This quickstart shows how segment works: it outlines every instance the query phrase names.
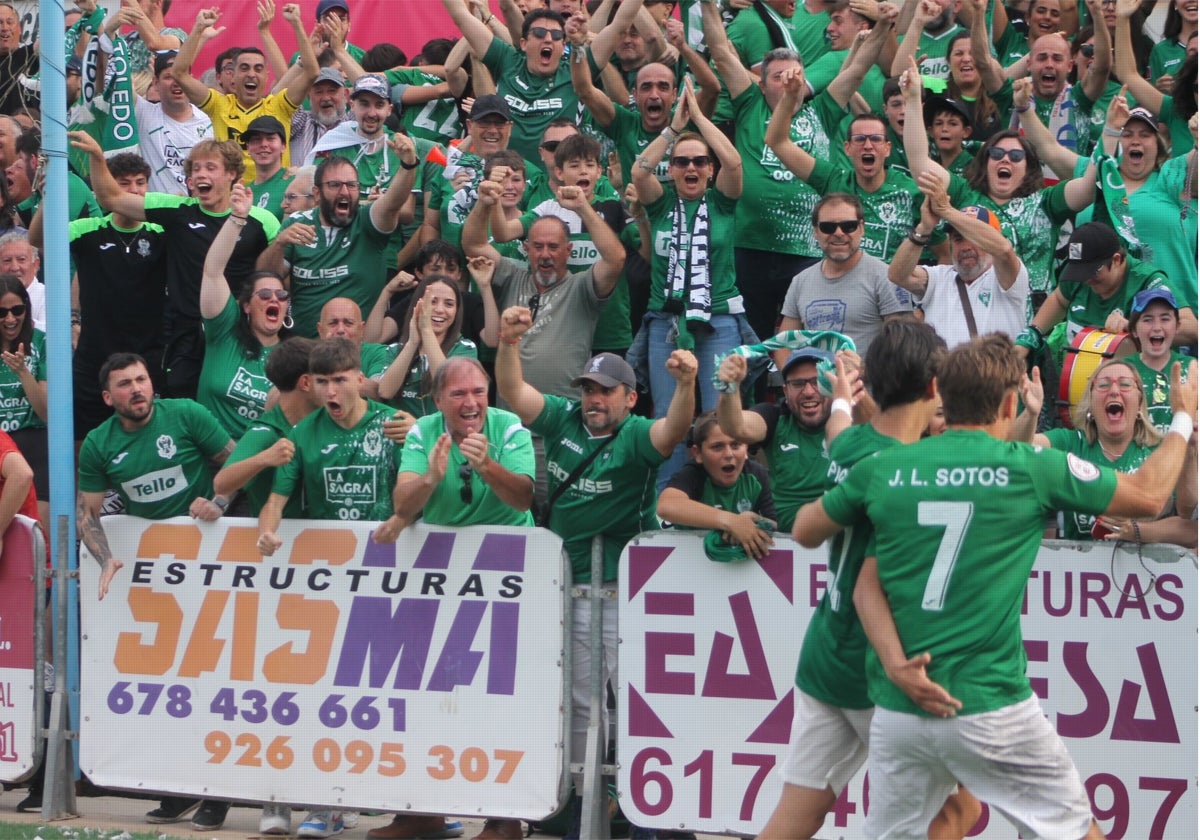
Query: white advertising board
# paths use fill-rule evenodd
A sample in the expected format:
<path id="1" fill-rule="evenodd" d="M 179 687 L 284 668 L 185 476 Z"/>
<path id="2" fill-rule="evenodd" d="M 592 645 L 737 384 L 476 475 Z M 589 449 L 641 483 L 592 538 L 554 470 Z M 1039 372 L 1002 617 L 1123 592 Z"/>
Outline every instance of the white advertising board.
<path id="1" fill-rule="evenodd" d="M 45 562 L 44 542 L 33 519 L 17 515 L 3 536 L 3 549 L 0 558 L 0 780 L 11 782 L 22 781 L 32 775 L 40 760 L 39 740 L 41 724 L 36 715 L 36 694 L 43 686 L 34 638 L 38 590 L 34 580 L 35 562 Z"/>
<path id="2" fill-rule="evenodd" d="M 256 801 L 505 817 L 542 818 L 558 806 L 562 761 L 563 566 L 560 539 L 541 529 L 490 527 L 443 529 L 419 525 L 405 530 L 394 546 L 372 543 L 369 524 L 285 521 L 279 532 L 284 544 L 271 559 L 259 556 L 253 519 L 197 523 L 184 517 L 155 523 L 129 516 L 102 520 L 114 556 L 125 562 L 105 600 L 95 600 L 100 567 L 86 552 L 83 559 L 81 768 L 97 785 Z"/>
<path id="3" fill-rule="evenodd" d="M 721 565 L 705 558 L 701 532 L 654 532 L 633 541 L 622 559 L 618 757 L 621 806 L 632 822 L 649 827 L 755 836 L 776 805 L 782 784 L 777 768 L 786 756 L 791 730 L 796 662 L 807 623 L 825 590 L 826 551 L 806 550 L 777 534 L 775 550 L 764 560 Z M 1094 815 L 1110 839 L 1197 837 L 1197 570 L 1194 556 L 1160 547 L 1147 550 L 1143 568 L 1134 553 L 1105 544 L 1044 543 L 1028 582 L 1022 622 L 1031 686 L 1070 751 L 1091 796 Z M 858 838 L 869 803 L 869 781 L 861 770 L 826 820 L 821 838 Z M 1017 832 L 1001 815 L 985 810 L 971 837 L 1016 839 Z"/>

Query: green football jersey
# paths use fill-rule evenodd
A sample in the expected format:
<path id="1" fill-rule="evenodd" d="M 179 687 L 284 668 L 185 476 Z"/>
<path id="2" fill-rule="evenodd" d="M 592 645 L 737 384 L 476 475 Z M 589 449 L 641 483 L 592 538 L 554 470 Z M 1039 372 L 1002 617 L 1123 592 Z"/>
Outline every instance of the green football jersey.
<path id="1" fill-rule="evenodd" d="M 852 168 L 838 167 L 822 159 L 816 159 L 808 184 L 821 195 L 837 192 L 849 193 L 858 197 L 863 204 L 864 226 L 861 247 L 864 252 L 888 263 L 910 231 L 920 220 L 920 211 L 923 195 L 911 177 L 906 173 L 890 169 L 886 171 L 884 183 L 876 191 L 866 191 L 859 184 Z"/>
<path id="2" fill-rule="evenodd" d="M 1081 430 L 1058 428 L 1049 430 L 1045 433 L 1054 449 L 1072 454 L 1091 463 L 1105 466 L 1123 473 L 1134 473 L 1153 451 L 1154 447 L 1141 446 L 1132 441 L 1119 458 L 1114 461 L 1110 460 L 1104 452 L 1099 442 L 1089 443 Z M 1063 539 L 1092 541 L 1091 529 L 1096 517 L 1091 513 L 1063 508 Z"/>
<path id="3" fill-rule="evenodd" d="M 280 406 L 276 405 L 267 411 L 246 429 L 226 462 L 227 466 L 249 459 L 270 448 L 279 440 L 287 437 L 293 428 Z M 274 467 L 262 470 L 243 487 L 249 501 L 251 512 L 256 516 L 269 497 L 274 479 Z M 303 506 L 300 494 L 294 494 L 285 504 L 283 515 L 287 519 L 303 517 Z"/>
<path id="4" fill-rule="evenodd" d="M 399 466 L 401 449 L 383 434 L 383 423 L 391 417 L 393 410 L 388 406 L 368 400 L 366 412 L 354 428 L 346 429 L 334 422 L 325 410 L 316 411 L 297 424 L 290 434 L 295 446 L 295 455 L 289 463 L 276 469 L 272 492 L 290 497 L 303 489 L 305 518 L 350 521 L 384 521 L 393 514 L 392 494 Z"/>
<path id="5" fill-rule="evenodd" d="M 1067 453 L 998 440 L 984 432 L 952 429 L 943 435 L 887 450 L 856 464 L 845 481 L 824 496 L 823 509 L 833 520 L 849 527 L 869 520 L 874 526 L 879 575 L 907 658 L 929 651 L 928 676 L 963 703 L 959 716 L 994 711 L 1031 697 L 1020 623 L 1024 592 L 1039 549 L 1046 514 L 1062 508 L 1097 513 L 1107 509 L 1116 490 L 1116 473 Z M 870 697 L 879 708 L 926 716 L 886 675 L 876 654 L 869 650 L 867 662 Z"/>
<path id="6" fill-rule="evenodd" d="M 437 411 L 432 395 L 425 392 L 424 381 L 429 369 L 427 356 L 421 352 L 417 357 L 399 391 L 391 401 L 394 406 L 408 412 L 418 419 L 433 414 Z M 477 346 L 470 339 L 460 338 L 450 349 L 447 358 L 459 356 L 478 358 Z M 403 346 L 399 344 L 388 346 L 389 358 L 384 370 L 393 363 Z"/>
<path id="7" fill-rule="evenodd" d="M 412 105 L 397 105 L 401 123 L 410 137 L 417 137 L 443 144 L 460 137 L 462 132 L 457 103 L 453 98 L 445 98 Z M 439 77 L 422 71 L 418 68 L 407 68 L 400 70 L 386 70 L 384 75 L 392 88 L 393 102 L 398 103 L 404 86 L 436 86 L 444 81 Z"/>
<path id="8" fill-rule="evenodd" d="M 191 502 L 198 497 L 212 497 L 212 478 L 209 463 L 232 439 L 208 410 L 198 403 L 183 399 L 156 399 L 147 424 L 129 433 L 123 429 L 116 415 L 87 434 L 79 453 L 78 484 L 80 491 L 98 493 L 112 489 L 122 498 L 127 514 L 155 520 L 187 515 Z"/>
<path id="9" fill-rule="evenodd" d="M 824 703 L 843 708 L 865 709 L 872 706 L 868 693 L 866 673 L 867 639 L 853 603 L 853 593 L 858 576 L 875 532 L 868 521 L 848 527 L 830 540 L 826 591 L 806 629 L 795 680 L 799 689 Z M 896 439 L 881 434 L 870 424 L 851 426 L 839 435 L 830 449 L 830 459 L 826 482 L 830 489 L 846 479 L 851 467 L 878 451 L 900 445 Z"/>
<path id="10" fill-rule="evenodd" d="M 808 429 L 798 424 L 788 409 L 772 403 L 762 403 L 753 407 L 753 411 L 764 417 L 768 427 L 768 437 L 761 443 L 772 477 L 774 495 L 779 516 L 778 529 L 790 534 L 798 510 L 802 505 L 819 497 L 825 486 L 825 479 L 829 464 L 829 455 L 825 440 L 824 428 Z"/>
<path id="11" fill-rule="evenodd" d="M 530 526 L 534 524 L 531 511 L 519 511 L 502 501 L 470 466 L 457 444 L 452 443 L 444 479 L 436 485 L 422 512 L 425 523 L 444 526 L 463 526 L 480 524 Z M 488 442 L 489 458 L 512 473 L 529 477 L 531 482 L 536 479 L 536 465 L 531 435 L 513 412 L 489 406 L 482 431 Z M 439 437 L 447 431 L 442 413 L 436 412 L 419 419 L 405 439 L 400 471 L 424 475 L 429 469 L 428 457 Z"/>
<path id="12" fill-rule="evenodd" d="M 1153 266 L 1131 257 L 1127 257 L 1128 268 L 1125 280 L 1117 292 L 1107 299 L 1102 299 L 1087 283 L 1063 284 L 1059 287 L 1068 304 L 1066 319 L 1068 343 L 1072 341 L 1084 327 L 1103 328 L 1109 314 L 1118 310 L 1128 317 L 1135 295 L 1141 291 L 1153 288 L 1168 288 L 1178 299 L 1179 293 L 1168 281 L 1164 273 Z"/>
<path id="13" fill-rule="evenodd" d="M 711 280 L 711 311 L 714 315 L 741 311 L 741 298 L 737 285 L 734 265 L 735 213 L 738 201 L 727 197 L 713 186 L 704 193 L 708 206 L 710 276 Z M 651 291 L 648 308 L 653 311 L 662 311 L 669 283 L 668 272 L 670 246 L 674 238 L 673 221 L 679 199 L 673 184 L 663 184 L 663 193 L 658 199 L 645 205 L 652 236 Z M 682 202 L 684 209 L 683 240 L 682 245 L 685 250 L 702 199 Z"/>
<path id="14" fill-rule="evenodd" d="M 546 77 L 534 75 L 529 71 L 527 59 L 523 52 L 497 38 L 493 38 L 482 60 L 497 84 L 497 93 L 505 99 L 512 111 L 512 131 L 508 147 L 520 154 L 535 165 L 537 170 L 544 169 L 538 150 L 544 131 L 555 118 L 563 117 L 578 122 L 582 112 L 582 108 L 572 83 L 569 65 L 565 59 L 560 62 L 553 75 Z"/>
<path id="15" fill-rule="evenodd" d="M 34 412 L 25 390 L 17 374 L 6 365 L 0 365 L 0 430 L 7 432 L 28 428 L 46 428 L 46 422 Z M 46 336 L 42 330 L 34 328 L 29 342 L 30 346 L 24 349 L 25 357 L 25 366 L 37 382 L 45 382 L 47 378 L 46 351 Z"/>
<path id="16" fill-rule="evenodd" d="M 591 578 L 591 541 L 597 534 L 603 538 L 604 582 L 617 580 L 620 554 L 629 540 L 641 531 L 657 528 L 655 483 L 658 468 L 666 459 L 650 442 L 650 429 L 654 420 L 630 414 L 616 429 L 617 439 L 605 445 L 605 450 L 590 463 L 573 485 L 559 496 L 550 513 L 549 529 L 562 537 L 571 562 L 574 582 L 589 582 Z M 544 410 L 530 425 L 531 431 L 545 438 L 548 489 L 551 493 L 607 438 L 591 436 L 584 425 L 579 402 L 546 394 Z"/>
<path id="17" fill-rule="evenodd" d="M 1171 367 L 1177 360 L 1181 365 L 1181 376 L 1183 381 L 1187 382 L 1187 374 L 1190 358 L 1173 350 L 1170 358 L 1161 371 L 1152 368 L 1143 362 L 1140 355 L 1133 355 L 1123 360 L 1138 371 L 1142 379 L 1148 415 L 1157 430 L 1165 435 L 1169 429 L 1173 416 L 1173 410 L 1170 404 Z"/>
<path id="18" fill-rule="evenodd" d="M 287 170 L 281 169 L 264 183 L 252 182 L 249 186 L 252 194 L 253 205 L 272 214 L 279 220 L 283 219 L 282 203 L 284 195 L 293 178 L 287 177 Z"/>
<path id="19" fill-rule="evenodd" d="M 208 408 L 233 438 L 238 439 L 248 426 L 263 414 L 271 384 L 265 373 L 265 363 L 274 346 L 263 346 L 255 357 L 249 357 L 244 347 L 234 334 L 236 323 L 245 316 L 237 303 L 231 296 L 219 316 L 204 320 L 205 352 L 197 390 L 197 401 Z"/>

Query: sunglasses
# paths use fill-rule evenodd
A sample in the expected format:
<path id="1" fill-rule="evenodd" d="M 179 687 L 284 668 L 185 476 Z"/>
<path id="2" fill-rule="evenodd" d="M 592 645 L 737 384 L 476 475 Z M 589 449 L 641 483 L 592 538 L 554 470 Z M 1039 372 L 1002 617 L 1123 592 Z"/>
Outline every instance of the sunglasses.
<path id="1" fill-rule="evenodd" d="M 463 463 L 458 470 L 458 476 L 463 485 L 460 488 L 460 500 L 465 505 L 469 505 L 473 503 L 472 469 L 469 463 Z"/>
<path id="2" fill-rule="evenodd" d="M 994 146 L 988 149 L 988 157 L 994 161 L 1000 161 L 1007 157 L 1011 162 L 1016 163 L 1023 162 L 1026 158 L 1026 152 L 1022 149 L 1017 148 L 1013 149 L 1006 149 Z"/>
<path id="3" fill-rule="evenodd" d="M 552 154 L 554 154 L 562 141 L 561 140 L 548 140 L 540 143 L 540 148 Z"/>
<path id="4" fill-rule="evenodd" d="M 698 169 L 710 165 L 711 159 L 709 155 L 685 156 L 674 156 L 669 160 L 672 166 L 682 169 L 686 169 L 689 165 L 693 165 Z"/>
<path id="5" fill-rule="evenodd" d="M 865 144 L 868 140 L 875 144 L 880 144 L 886 141 L 886 136 L 882 134 L 854 134 L 849 136 L 849 139 L 852 144 L 861 145 Z"/>
<path id="6" fill-rule="evenodd" d="M 0 307 L 0 319 L 7 318 L 11 314 L 15 317 L 20 318 L 26 314 L 27 308 L 24 304 L 20 304 L 10 307 Z"/>
<path id="7" fill-rule="evenodd" d="M 816 226 L 820 232 L 827 235 L 831 235 L 840 229 L 843 233 L 848 234 L 852 233 L 858 229 L 861 223 L 860 220 L 855 219 L 853 220 L 831 221 L 822 221 L 817 223 Z"/>
<path id="8" fill-rule="evenodd" d="M 556 42 L 565 40 L 565 31 L 561 29 L 551 29 L 544 27 L 534 26 L 529 29 L 529 34 L 538 39 L 544 38 L 548 36 Z"/>
<path id="9" fill-rule="evenodd" d="M 289 300 L 290 294 L 288 290 L 282 289 L 272 289 L 264 288 L 253 291 L 252 296 L 264 301 L 269 301 L 273 299 L 283 302 Z"/>
<path id="10" fill-rule="evenodd" d="M 1083 56 L 1089 58 L 1094 57 L 1095 52 L 1095 48 L 1094 44 L 1085 44 L 1080 47 L 1080 51 Z"/>
<path id="11" fill-rule="evenodd" d="M 531 296 L 527 304 L 527 307 L 531 313 L 530 319 L 532 324 L 536 320 L 541 304 L 541 293 L 536 293 Z"/>

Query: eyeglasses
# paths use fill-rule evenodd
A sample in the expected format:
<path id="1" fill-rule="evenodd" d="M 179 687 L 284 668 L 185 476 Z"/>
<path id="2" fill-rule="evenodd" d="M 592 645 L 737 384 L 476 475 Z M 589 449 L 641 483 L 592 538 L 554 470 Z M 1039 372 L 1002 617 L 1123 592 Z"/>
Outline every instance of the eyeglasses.
<path id="1" fill-rule="evenodd" d="M 852 144 L 859 145 L 865 144 L 868 140 L 874 144 L 879 144 L 886 141 L 886 135 L 882 134 L 854 134 L 849 136 L 849 139 Z"/>
<path id="2" fill-rule="evenodd" d="M 472 505 L 473 495 L 472 476 L 473 472 L 469 463 L 463 463 L 458 470 L 458 476 L 463 485 L 460 488 L 460 500 L 465 505 Z"/>
<path id="3" fill-rule="evenodd" d="M 1016 163 L 1023 162 L 1026 158 L 1026 154 L 1025 150 L 1018 148 L 1007 149 L 996 146 L 988 148 L 988 157 L 994 161 L 1000 161 L 1007 157 L 1011 162 Z"/>
<path id="4" fill-rule="evenodd" d="M 253 291 L 252 296 L 264 301 L 269 301 L 273 298 L 281 302 L 289 300 L 290 294 L 288 290 L 284 289 L 275 289 L 263 288 Z"/>
<path id="5" fill-rule="evenodd" d="M 527 304 L 527 308 L 529 308 L 531 313 L 531 323 L 536 320 L 541 304 L 541 293 L 536 293 L 531 296 Z"/>
<path id="6" fill-rule="evenodd" d="M 794 389 L 798 391 L 802 391 L 809 387 L 815 388 L 819 388 L 818 381 L 818 377 L 814 376 L 809 378 L 800 377 L 789 379 L 785 382 L 786 386 Z"/>
<path id="7" fill-rule="evenodd" d="M 1136 386 L 1135 380 L 1130 377 L 1105 377 L 1094 380 L 1094 386 L 1096 390 L 1105 391 L 1109 390 L 1115 386 L 1120 392 L 1128 392 L 1134 390 Z"/>
<path id="8" fill-rule="evenodd" d="M 820 232 L 827 235 L 831 235 L 840 229 L 843 233 L 848 234 L 852 233 L 858 229 L 861 223 L 860 220 L 855 219 L 853 220 L 829 221 L 822 221 L 817 223 L 816 226 Z"/>
<path id="9" fill-rule="evenodd" d="M 1095 52 L 1095 48 L 1094 44 L 1085 44 L 1080 47 L 1080 51 L 1083 56 L 1089 58 L 1094 57 Z"/>
<path id="10" fill-rule="evenodd" d="M 534 26 L 529 29 L 529 34 L 538 39 L 544 38 L 548 36 L 556 42 L 565 40 L 565 31 L 562 29 L 551 29 L 544 27 Z"/>
<path id="11" fill-rule="evenodd" d="M 307 193 L 292 193 L 288 192 L 283 194 L 282 199 L 290 202 L 304 200 L 309 198 L 312 196 Z"/>
<path id="12" fill-rule="evenodd" d="M 0 307 L 0 319 L 7 318 L 11 314 L 15 317 L 21 317 L 26 314 L 27 308 L 24 304 L 20 304 L 10 307 Z"/>
<path id="13" fill-rule="evenodd" d="M 547 140 L 540 143 L 540 148 L 552 154 L 555 153 L 561 142 L 561 140 Z"/>
<path id="14" fill-rule="evenodd" d="M 342 189 L 347 188 L 353 191 L 357 190 L 359 186 L 358 181 L 325 180 L 322 185 L 323 188 L 327 188 L 339 193 Z"/>
<path id="15" fill-rule="evenodd" d="M 673 156 L 670 160 L 671 165 L 681 169 L 686 169 L 689 165 L 693 165 L 698 169 L 710 165 L 711 159 L 709 155 L 685 156 Z"/>

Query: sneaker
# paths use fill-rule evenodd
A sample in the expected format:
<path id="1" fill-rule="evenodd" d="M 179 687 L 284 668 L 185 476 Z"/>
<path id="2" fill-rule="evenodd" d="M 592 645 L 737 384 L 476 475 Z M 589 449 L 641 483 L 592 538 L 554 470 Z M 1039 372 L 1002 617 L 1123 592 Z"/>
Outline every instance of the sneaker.
<path id="1" fill-rule="evenodd" d="M 290 806 L 272 803 L 263 806 L 260 822 L 259 833 L 263 835 L 285 835 L 290 834 Z"/>
<path id="2" fill-rule="evenodd" d="M 42 790 L 35 791 L 31 790 L 27 796 L 17 804 L 16 811 L 22 813 L 40 812 L 42 810 L 43 798 Z"/>
<path id="3" fill-rule="evenodd" d="M 224 801 L 204 800 L 192 819 L 191 826 L 195 831 L 217 831 L 224 825 L 228 811 L 230 807 L 230 803 Z"/>
<path id="4" fill-rule="evenodd" d="M 442 832 L 434 836 L 438 838 L 455 838 L 462 837 L 465 831 L 463 823 L 461 821 L 445 819 Z"/>
<path id="5" fill-rule="evenodd" d="M 192 798 L 167 796 L 162 799 L 159 807 L 146 813 L 145 817 L 147 822 L 157 824 L 164 824 L 177 822 L 187 817 L 200 806 L 201 800 Z"/>
<path id="6" fill-rule="evenodd" d="M 297 837 L 326 838 L 340 834 L 344 829 L 344 823 L 340 812 L 332 811 L 315 811 L 310 813 L 297 830 Z"/>

